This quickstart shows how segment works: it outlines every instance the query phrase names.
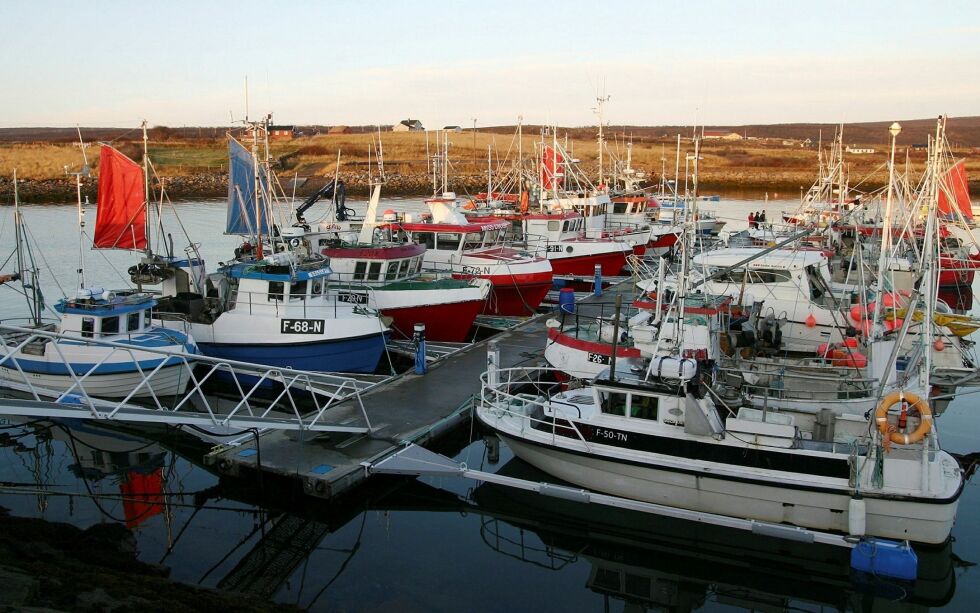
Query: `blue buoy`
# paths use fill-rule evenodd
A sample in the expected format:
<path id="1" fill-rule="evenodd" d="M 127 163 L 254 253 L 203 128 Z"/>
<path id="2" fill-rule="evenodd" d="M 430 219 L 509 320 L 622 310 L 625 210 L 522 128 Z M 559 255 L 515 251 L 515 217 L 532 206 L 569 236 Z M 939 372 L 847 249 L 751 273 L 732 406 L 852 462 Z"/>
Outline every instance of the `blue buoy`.
<path id="1" fill-rule="evenodd" d="M 413 341 L 415 348 L 415 373 L 418 375 L 424 375 L 427 371 L 426 354 L 425 327 L 425 323 L 419 323 L 414 325 Z"/>
<path id="2" fill-rule="evenodd" d="M 915 581 L 917 577 L 917 566 L 918 562 L 916 553 L 908 543 L 868 537 L 864 539 L 857 544 L 851 552 L 851 569 L 879 576 L 908 581 Z"/>
<path id="3" fill-rule="evenodd" d="M 560 312 L 571 314 L 575 312 L 576 305 L 575 304 L 575 296 L 574 289 L 567 287 L 560 290 L 558 300 Z"/>

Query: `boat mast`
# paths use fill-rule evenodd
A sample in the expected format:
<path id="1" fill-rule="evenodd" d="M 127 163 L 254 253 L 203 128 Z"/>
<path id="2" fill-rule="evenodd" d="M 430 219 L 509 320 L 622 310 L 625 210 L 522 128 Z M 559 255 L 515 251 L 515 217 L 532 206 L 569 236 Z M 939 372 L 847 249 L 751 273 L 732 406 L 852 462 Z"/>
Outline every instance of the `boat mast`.
<path id="1" fill-rule="evenodd" d="M 876 326 L 880 324 L 883 311 L 882 298 L 884 290 L 885 273 L 890 256 L 891 246 L 891 220 L 893 201 L 893 187 L 895 178 L 894 167 L 896 140 L 898 135 L 901 131 L 901 125 L 896 122 L 890 125 L 889 131 L 891 138 L 891 145 L 889 167 L 889 182 L 887 191 L 884 217 L 882 221 L 882 234 L 878 264 L 876 300 L 877 307 L 874 312 L 873 321 Z"/>
<path id="2" fill-rule="evenodd" d="M 933 345 L 932 347 L 934 306 L 936 298 L 937 285 L 934 235 L 938 230 L 935 223 L 936 219 L 939 193 L 939 154 L 944 140 L 945 116 L 940 116 L 937 121 L 936 132 L 930 152 L 929 163 L 928 204 L 926 215 L 922 258 L 925 265 L 922 283 L 926 284 L 924 297 L 925 309 L 922 334 L 924 361 L 924 369 L 919 372 L 921 389 L 929 390 L 929 379 L 931 374 Z"/>
<path id="3" fill-rule="evenodd" d="M 251 150 L 253 165 L 254 196 L 254 200 L 256 227 L 256 259 L 260 260 L 264 257 L 263 252 L 261 227 L 262 223 L 262 207 L 260 203 L 261 197 L 261 184 L 259 172 L 258 153 L 258 131 L 260 122 L 254 122 L 250 124 L 252 127 L 252 146 Z"/>
<path id="4" fill-rule="evenodd" d="M 604 103 L 609 100 L 609 95 L 605 96 L 597 96 L 597 107 L 593 110 L 597 113 L 599 122 L 597 143 L 598 147 L 599 182 L 600 185 L 604 185 L 603 151 L 604 147 L 603 122 L 603 111 Z"/>
<path id="5" fill-rule="evenodd" d="M 151 234 L 150 195 L 150 191 L 148 165 L 148 147 L 147 124 L 146 120 L 143 120 L 142 124 L 143 150 L 144 198 L 144 204 L 146 211 L 144 223 L 145 223 L 146 245 L 144 252 L 147 258 L 152 256 L 152 251 L 150 238 Z"/>
<path id="6" fill-rule="evenodd" d="M 16 168 L 13 173 L 15 235 L 15 250 L 17 262 L 17 268 L 23 293 L 28 304 L 34 326 L 41 326 L 42 298 L 37 277 L 37 272 L 23 228 L 23 219 L 19 207 L 19 195 Z M 25 269 L 24 248 L 26 244 L 31 266 L 30 272 Z M 29 281 L 27 277 L 28 271 L 30 275 Z"/>
<path id="7" fill-rule="evenodd" d="M 83 155 L 83 167 L 78 173 L 72 173 L 76 178 L 76 187 L 78 218 L 79 236 L 79 266 L 77 270 L 79 289 L 85 289 L 84 256 L 84 232 L 85 222 L 84 215 L 85 213 L 82 200 L 81 189 L 81 178 L 83 175 L 88 176 L 90 172 L 85 151 L 85 145 L 80 132 L 80 127 L 75 126 L 79 137 L 80 149 Z"/>

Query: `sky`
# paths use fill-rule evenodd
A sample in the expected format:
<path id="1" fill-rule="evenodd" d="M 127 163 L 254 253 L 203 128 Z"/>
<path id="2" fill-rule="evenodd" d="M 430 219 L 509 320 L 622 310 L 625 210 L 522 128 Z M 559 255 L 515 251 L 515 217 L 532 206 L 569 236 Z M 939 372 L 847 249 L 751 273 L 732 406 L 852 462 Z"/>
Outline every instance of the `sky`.
<path id="1" fill-rule="evenodd" d="M 611 124 L 664 125 L 879 121 L 980 114 L 980 1 L 862 1 L 614 1 L 485 0 L 481 2 L 389 1 L 231 2 L 212 0 L 151 2 L 107 1 L 2 0 L 0 47 L 0 127 L 43 126 L 137 126 L 144 118 L 152 125 L 225 126 L 246 116 L 246 80 L 251 117 L 272 111 L 276 123 L 338 125 L 392 124 L 407 118 L 420 119 L 428 127 L 510 125 L 518 121 L 576 126 L 596 124 L 596 97 L 609 96 L 603 115 Z"/>

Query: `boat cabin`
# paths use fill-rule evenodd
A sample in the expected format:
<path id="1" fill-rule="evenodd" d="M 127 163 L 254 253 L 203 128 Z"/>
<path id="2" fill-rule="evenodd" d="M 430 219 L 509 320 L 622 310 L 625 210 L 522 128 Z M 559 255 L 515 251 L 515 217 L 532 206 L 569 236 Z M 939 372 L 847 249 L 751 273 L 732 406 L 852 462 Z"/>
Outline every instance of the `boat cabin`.
<path id="1" fill-rule="evenodd" d="M 422 271 L 425 246 L 417 244 L 405 244 L 397 245 L 391 244 L 384 246 L 369 246 L 363 245 L 326 247 L 320 252 L 329 259 L 331 267 L 342 284 L 353 283 L 359 285 L 377 285 L 413 279 Z"/>
<path id="2" fill-rule="evenodd" d="M 157 305 L 157 301 L 150 295 L 136 292 L 113 292 L 101 289 L 80 289 L 75 298 L 63 299 L 54 306 L 62 317 L 60 328 L 62 332 L 77 334 L 84 338 L 102 338 L 124 336 L 143 333 L 151 327 L 151 310 Z"/>
<path id="3" fill-rule="evenodd" d="M 496 247 L 502 243 L 506 231 L 509 227 L 509 222 L 492 220 L 494 221 L 480 221 L 464 224 L 416 223 L 401 223 L 399 228 L 404 234 L 407 241 L 424 246 L 427 250 L 461 252 Z"/>

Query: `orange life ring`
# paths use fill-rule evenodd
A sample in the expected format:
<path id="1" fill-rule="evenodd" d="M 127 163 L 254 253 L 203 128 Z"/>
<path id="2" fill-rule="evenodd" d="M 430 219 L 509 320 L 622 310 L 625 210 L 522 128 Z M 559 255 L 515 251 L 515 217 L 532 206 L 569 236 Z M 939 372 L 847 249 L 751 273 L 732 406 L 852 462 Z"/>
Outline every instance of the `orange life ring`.
<path id="1" fill-rule="evenodd" d="M 918 442 L 925 438 L 932 428 L 933 422 L 933 416 L 930 408 L 926 400 L 910 392 L 895 391 L 885 396 L 878 405 L 875 414 L 876 423 L 879 431 L 883 437 L 888 437 L 892 443 L 907 445 Z M 891 431 L 887 419 L 888 410 L 894 405 L 903 401 L 907 401 L 913 407 L 918 410 L 921 417 L 919 426 L 911 434 L 907 434 Z"/>

